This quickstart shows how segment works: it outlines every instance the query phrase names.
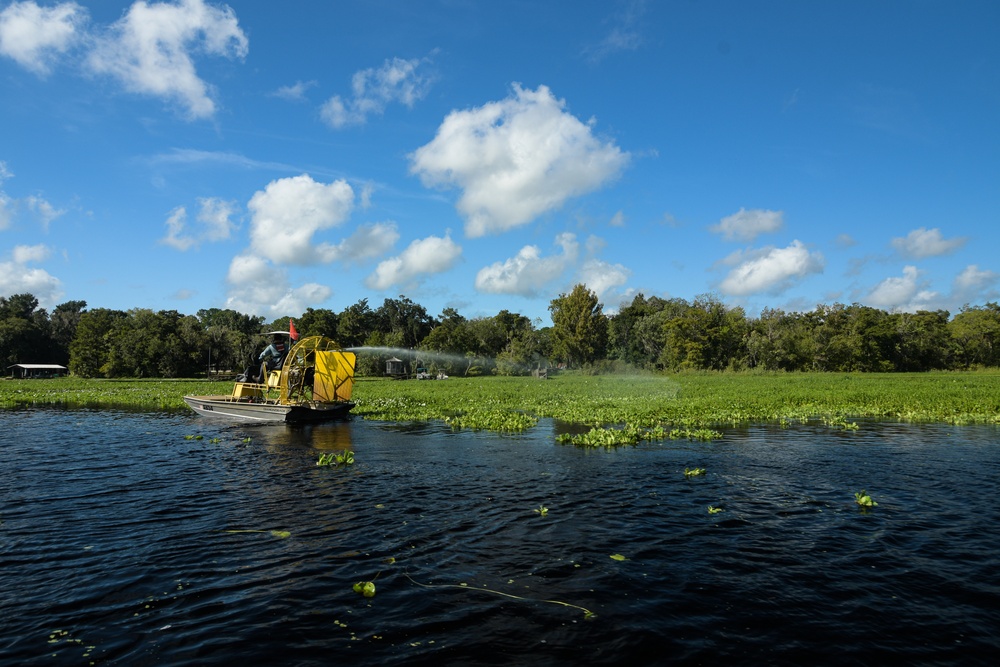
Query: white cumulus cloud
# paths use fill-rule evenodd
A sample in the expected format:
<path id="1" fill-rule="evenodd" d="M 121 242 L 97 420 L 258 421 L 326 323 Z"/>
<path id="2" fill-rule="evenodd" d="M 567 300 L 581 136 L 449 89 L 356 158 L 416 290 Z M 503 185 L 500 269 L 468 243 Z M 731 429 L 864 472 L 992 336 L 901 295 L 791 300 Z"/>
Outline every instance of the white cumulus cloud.
<path id="1" fill-rule="evenodd" d="M 271 181 L 263 190 L 255 193 L 247 205 L 251 215 L 251 241 L 253 253 L 281 264 L 306 265 L 330 261 L 338 255 L 337 248 L 328 244 L 313 245 L 313 236 L 319 231 L 339 225 L 349 217 L 353 207 L 354 193 L 349 184 L 342 180 L 327 184 L 315 181 L 308 174 Z"/>
<path id="2" fill-rule="evenodd" d="M 15 247 L 12 254 L 14 262 L 18 264 L 25 264 L 29 262 L 40 262 L 45 260 L 50 256 L 51 252 L 50 248 L 42 244 L 30 246 L 19 245 Z"/>
<path id="3" fill-rule="evenodd" d="M 63 2 L 50 7 L 43 7 L 31 0 L 24 2 L 13 2 L 0 13 L 0 54 L 11 58 L 27 69 L 41 76 L 47 75 L 58 57 L 70 49 L 81 36 L 81 30 L 88 19 L 86 10 L 75 2 Z"/>
<path id="4" fill-rule="evenodd" d="M 477 108 L 451 112 L 442 123 L 434 139 L 411 154 L 411 169 L 427 187 L 456 187 L 463 190 L 456 207 L 464 218 L 467 237 L 503 232 L 528 223 L 543 213 L 559 208 L 567 199 L 594 191 L 618 176 L 629 160 L 629 155 L 611 143 L 602 142 L 594 136 L 591 124 L 585 124 L 565 110 L 565 101 L 555 99 L 547 86 L 539 86 L 537 90 L 526 90 L 515 83 L 512 97 Z"/>
<path id="5" fill-rule="evenodd" d="M 868 305 L 890 311 L 898 311 L 913 312 L 917 310 L 934 310 L 933 304 L 939 295 L 935 292 L 925 289 L 925 284 L 920 278 L 920 273 L 915 266 L 905 266 L 901 277 L 890 277 L 883 280 L 870 291 L 865 301 Z"/>
<path id="6" fill-rule="evenodd" d="M 170 214 L 165 222 L 167 228 L 167 232 L 166 236 L 160 239 L 160 243 L 171 247 L 182 252 L 187 250 L 194 246 L 196 242 L 193 237 L 184 234 L 187 215 L 185 207 L 181 206 L 174 209 Z"/>
<path id="7" fill-rule="evenodd" d="M 1000 275 L 992 271 L 979 269 L 978 265 L 969 265 L 957 276 L 954 282 L 956 287 L 963 290 L 974 289 L 980 289 L 991 286 L 996 283 Z"/>
<path id="8" fill-rule="evenodd" d="M 811 253 L 800 241 L 795 240 L 786 248 L 767 247 L 759 250 L 735 253 L 725 260 L 725 264 L 735 265 L 720 284 L 720 290 L 727 295 L 736 296 L 743 296 L 756 293 L 778 293 L 811 274 L 823 272 L 824 260 L 820 253 Z"/>
<path id="9" fill-rule="evenodd" d="M 4 192 L 0 191 L 0 230 L 4 230 L 9 227 L 13 219 L 12 206 L 12 201 Z"/>
<path id="10" fill-rule="evenodd" d="M 291 287 L 285 270 L 273 266 L 266 259 L 248 254 L 236 256 L 232 261 L 226 278 L 229 288 L 226 307 L 240 312 L 278 317 L 285 315 L 295 315 L 304 311 L 309 307 L 324 302 L 333 292 L 329 287 L 315 283 L 309 283 L 296 287 Z"/>
<path id="11" fill-rule="evenodd" d="M 997 294 L 995 287 L 1000 279 L 1000 274 L 993 271 L 980 269 L 978 265 L 969 265 L 953 280 L 953 301 L 958 304 L 997 299 Z"/>
<path id="12" fill-rule="evenodd" d="M 411 108 L 420 99 L 426 95 L 430 85 L 430 79 L 419 71 L 422 60 L 393 58 L 385 61 L 381 68 L 369 68 L 355 73 L 352 79 L 352 97 L 345 100 L 338 95 L 331 98 L 320 108 L 321 117 L 333 128 L 339 129 L 349 125 L 360 125 L 365 123 L 370 114 L 382 115 L 388 103 L 397 102 Z"/>
<path id="13" fill-rule="evenodd" d="M 561 247 L 561 254 L 543 257 L 539 248 L 534 245 L 526 245 L 513 257 L 483 268 L 478 272 L 475 281 L 475 290 L 485 293 L 531 296 L 537 295 L 546 285 L 559 278 L 567 269 L 576 262 L 579 252 L 579 245 L 573 233 L 563 233 L 556 238 L 556 244 Z"/>
<path id="14" fill-rule="evenodd" d="M 23 200 L 27 208 L 36 215 L 45 230 L 48 231 L 49 226 L 52 221 L 65 214 L 66 210 L 57 209 L 44 199 L 37 196 L 29 196 Z"/>
<path id="15" fill-rule="evenodd" d="M 24 293 L 31 293 L 38 299 L 41 307 L 52 308 L 62 296 L 61 281 L 41 268 L 29 266 L 30 263 L 42 262 L 50 256 L 51 251 L 47 246 L 41 245 L 28 246 L 20 245 L 13 248 L 10 261 L 0 261 L 0 294 L 6 295 Z"/>
<path id="16" fill-rule="evenodd" d="M 353 234 L 335 245 L 324 246 L 324 256 L 327 261 L 338 261 L 346 264 L 359 263 L 379 257 L 389 251 L 399 239 L 399 233 L 395 222 L 362 223 Z"/>
<path id="17" fill-rule="evenodd" d="M 748 210 L 741 208 L 738 212 L 724 218 L 716 225 L 710 227 L 711 231 L 722 234 L 723 238 L 728 241 L 736 241 L 752 242 L 759 234 L 774 232 L 780 229 L 783 225 L 783 212 L 757 209 Z"/>
<path id="18" fill-rule="evenodd" d="M 187 212 L 184 206 L 175 208 L 170 214 L 165 222 L 167 233 L 160 243 L 174 248 L 180 251 L 185 251 L 206 241 L 220 241 L 229 239 L 235 226 L 231 218 L 236 211 L 236 203 L 216 198 L 199 198 L 200 211 L 197 216 L 198 227 L 193 234 L 186 234 Z"/>
<path id="19" fill-rule="evenodd" d="M 620 294 L 619 289 L 626 284 L 632 272 L 621 264 L 612 264 L 596 258 L 590 258 L 583 263 L 580 270 L 580 281 L 595 293 L 601 301 L 606 301 L 612 294 Z"/>
<path id="20" fill-rule="evenodd" d="M 967 242 L 966 238 L 945 239 L 938 228 L 928 229 L 922 227 L 912 231 L 905 237 L 894 238 L 891 242 L 892 247 L 905 257 L 917 259 L 950 254 L 961 247 Z"/>
<path id="21" fill-rule="evenodd" d="M 298 81 L 294 85 L 280 87 L 270 95 L 287 101 L 298 102 L 306 100 L 305 92 L 318 84 L 315 80 L 306 82 Z"/>
<path id="22" fill-rule="evenodd" d="M 462 252 L 462 248 L 452 241 L 448 233 L 443 238 L 434 236 L 414 241 L 398 256 L 380 262 L 373 273 L 364 282 L 370 289 L 385 290 L 392 286 L 412 284 L 419 281 L 422 276 L 444 272 L 456 264 Z"/>
<path id="23" fill-rule="evenodd" d="M 193 57 L 196 53 L 241 58 L 248 54 L 248 39 L 239 26 L 235 13 L 229 6 L 212 6 L 201 0 L 186 0 L 150 3 L 140 0 L 131 5 L 127 13 L 104 33 L 94 37 L 94 47 L 86 61 L 93 72 L 114 76 L 130 91 L 176 101 L 183 107 L 185 115 L 193 119 L 210 118 L 217 109 L 210 87 L 197 73 Z"/>

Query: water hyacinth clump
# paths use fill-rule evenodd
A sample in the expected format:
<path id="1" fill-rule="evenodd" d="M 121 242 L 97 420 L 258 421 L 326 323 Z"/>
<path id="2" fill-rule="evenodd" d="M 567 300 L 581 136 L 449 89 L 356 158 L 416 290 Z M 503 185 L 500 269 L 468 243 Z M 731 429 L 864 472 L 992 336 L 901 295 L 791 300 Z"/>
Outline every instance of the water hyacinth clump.
<path id="1" fill-rule="evenodd" d="M 342 466 L 353 465 L 355 460 L 353 451 L 348 450 L 343 452 L 338 453 L 334 452 L 324 453 L 320 455 L 316 463 L 317 466 Z"/>
<path id="2" fill-rule="evenodd" d="M 709 441 L 718 439 L 722 437 L 722 433 L 709 429 L 666 429 L 662 426 L 657 426 L 653 428 L 645 428 L 632 424 L 627 424 L 621 428 L 593 428 L 586 433 L 574 435 L 566 434 L 557 436 L 556 440 L 561 444 L 568 444 L 580 447 L 599 447 L 610 448 L 631 445 L 636 445 L 642 442 L 651 442 L 684 439 L 696 441 Z"/>
<path id="3" fill-rule="evenodd" d="M 878 505 L 865 490 L 863 490 L 854 494 L 856 504 L 862 508 L 872 508 Z"/>

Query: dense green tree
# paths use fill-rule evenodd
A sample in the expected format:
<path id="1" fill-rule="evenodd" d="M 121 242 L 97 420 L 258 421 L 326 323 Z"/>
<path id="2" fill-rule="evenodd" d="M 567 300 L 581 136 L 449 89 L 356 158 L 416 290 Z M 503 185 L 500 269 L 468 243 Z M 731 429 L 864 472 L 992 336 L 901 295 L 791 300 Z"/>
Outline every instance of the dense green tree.
<path id="1" fill-rule="evenodd" d="M 375 315 L 368 304 L 367 299 L 361 299 L 356 303 L 346 308 L 338 315 L 336 340 L 344 347 L 356 347 L 362 345 L 375 328 Z"/>
<path id="2" fill-rule="evenodd" d="M 894 313 L 889 318 L 895 334 L 895 343 L 893 359 L 893 369 L 897 371 L 913 372 L 944 369 L 950 366 L 955 346 L 948 329 L 949 313 L 943 310 L 933 311 L 920 311 L 913 313 Z"/>
<path id="3" fill-rule="evenodd" d="M 327 309 L 319 309 L 307 308 L 306 312 L 301 315 L 295 322 L 296 328 L 301 337 L 312 336 L 325 336 L 332 339 L 336 339 L 338 332 L 338 317 L 336 313 Z"/>
<path id="4" fill-rule="evenodd" d="M 422 362 L 432 371 L 440 370 L 450 375 L 466 374 L 473 363 L 476 342 L 468 321 L 453 308 L 445 308 L 440 317 L 438 323 L 420 343 L 420 350 L 435 353 L 420 355 Z"/>
<path id="5" fill-rule="evenodd" d="M 595 293 L 582 284 L 577 284 L 569 294 L 561 294 L 550 302 L 549 310 L 553 324 L 552 329 L 552 340 L 553 352 L 557 358 L 571 367 L 577 367 L 603 358 L 607 345 L 608 322 L 603 312 L 603 307 Z"/>
<path id="6" fill-rule="evenodd" d="M 816 344 L 813 338 L 812 321 L 800 313 L 787 313 L 782 310 L 764 308 L 759 318 L 750 322 L 746 342 L 746 346 L 749 366 L 766 370 L 802 371 L 812 369 Z"/>
<path id="7" fill-rule="evenodd" d="M 205 344 L 211 356 L 213 368 L 222 371 L 241 371 L 254 363 L 264 340 L 260 333 L 264 325 L 264 317 L 248 315 L 231 309 L 210 308 L 199 310 L 197 316 L 205 332 Z"/>
<path id="8" fill-rule="evenodd" d="M 846 372 L 854 371 L 865 372 L 893 371 L 893 359 L 895 355 L 896 337 L 889 315 L 885 311 L 858 304 L 847 306 L 838 303 L 831 306 L 819 306 L 810 315 L 814 325 L 814 338 L 816 342 L 816 365 L 818 370 Z"/>
<path id="9" fill-rule="evenodd" d="M 660 362 L 665 369 L 698 369 L 721 370 L 742 368 L 748 362 L 744 341 L 748 332 L 748 325 L 743 308 L 729 308 L 715 295 L 699 295 L 690 306 L 665 322 L 666 339 Z"/>
<path id="10" fill-rule="evenodd" d="M 676 298 L 667 300 L 655 296 L 648 299 L 640 292 L 633 299 L 631 303 L 622 305 L 618 313 L 609 319 L 609 358 L 616 359 L 641 368 L 651 368 L 657 365 L 666 344 L 666 322 L 685 313 L 691 307 L 685 300 Z"/>
<path id="11" fill-rule="evenodd" d="M 57 305 L 50 315 L 50 328 L 54 352 L 53 363 L 68 365 L 70 356 L 70 346 L 75 335 L 78 324 L 86 307 L 86 301 L 76 300 Z"/>
<path id="12" fill-rule="evenodd" d="M 119 323 L 127 318 L 127 314 L 121 311 L 102 308 L 97 308 L 82 313 L 73 339 L 70 345 L 70 360 L 69 367 L 72 374 L 84 377 L 96 377 L 103 376 L 110 357 L 111 336 Z"/>
<path id="13" fill-rule="evenodd" d="M 535 368 L 547 366 L 542 354 L 540 338 L 531 320 L 527 316 L 502 310 L 492 318 L 500 335 L 501 348 L 495 353 L 495 372 L 500 375 L 527 375 Z"/>
<path id="14" fill-rule="evenodd" d="M 13 294 L 9 297 L 0 297 L 0 320 L 10 319 L 10 318 L 26 320 L 31 320 L 39 304 L 38 299 L 33 295 L 29 293 Z"/>
<path id="15" fill-rule="evenodd" d="M 1000 305 L 994 302 L 988 302 L 983 306 L 964 306 L 961 310 L 951 321 L 948 327 L 955 346 L 956 363 L 965 368 L 984 366 L 993 367 L 1000 366 Z"/>
<path id="16" fill-rule="evenodd" d="M 149 309 L 131 309 L 125 318 L 117 321 L 108 336 L 108 357 L 101 370 L 106 377 L 191 377 L 202 373 L 207 368 L 208 352 L 207 338 L 199 320 L 192 316 L 184 316 L 173 310 L 155 312 Z"/>
<path id="17" fill-rule="evenodd" d="M 374 321 L 377 330 L 385 334 L 388 340 L 392 340 L 398 343 L 392 347 L 415 348 L 427 336 L 435 324 L 424 307 L 412 301 L 406 297 L 401 295 L 398 299 L 385 298 L 383 305 L 374 312 Z"/>
<path id="18" fill-rule="evenodd" d="M 9 297 L 0 297 L 0 371 L 5 372 L 8 366 L 18 363 L 57 363 L 54 347 L 50 334 L 50 325 L 46 311 L 38 308 L 38 300 L 32 294 L 16 294 Z"/>

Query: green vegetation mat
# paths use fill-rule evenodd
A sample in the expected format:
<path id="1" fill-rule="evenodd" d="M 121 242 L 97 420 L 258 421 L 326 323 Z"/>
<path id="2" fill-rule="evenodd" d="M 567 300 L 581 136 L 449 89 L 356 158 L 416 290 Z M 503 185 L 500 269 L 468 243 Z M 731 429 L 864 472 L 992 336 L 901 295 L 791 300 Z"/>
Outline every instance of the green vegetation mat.
<path id="1" fill-rule="evenodd" d="M 426 381 L 359 378 L 354 391 L 355 414 L 366 419 L 391 421 L 442 420 L 455 427 L 514 433 L 532 427 L 539 418 L 551 417 L 566 422 L 602 428 L 615 425 L 627 442 L 679 436 L 710 440 L 711 428 L 758 423 L 783 423 L 817 419 L 836 427 L 852 428 L 851 419 L 868 418 L 960 424 L 1000 424 L 1000 370 L 906 374 L 837 374 L 833 373 L 773 374 L 711 373 L 633 376 L 590 376 L 566 372 L 546 380 L 518 377 L 484 377 Z M 0 407 L 55 404 L 70 407 L 128 407 L 140 409 L 184 409 L 183 394 L 228 394 L 231 382 L 147 380 L 119 381 L 66 378 L 50 380 L 0 380 Z M 622 444 L 604 434 L 592 436 L 594 445 Z"/>
<path id="2" fill-rule="evenodd" d="M 196 395 L 231 394 L 233 385 L 231 381 L 167 380 L 159 379 L 143 380 L 137 379 L 125 380 L 88 379 L 78 378 L 41 379 L 23 380 L 8 379 L 0 380 L 0 408 L 50 405 L 71 408 L 111 407 L 143 410 L 188 409 L 182 399 L 184 395 L 192 394 Z"/>

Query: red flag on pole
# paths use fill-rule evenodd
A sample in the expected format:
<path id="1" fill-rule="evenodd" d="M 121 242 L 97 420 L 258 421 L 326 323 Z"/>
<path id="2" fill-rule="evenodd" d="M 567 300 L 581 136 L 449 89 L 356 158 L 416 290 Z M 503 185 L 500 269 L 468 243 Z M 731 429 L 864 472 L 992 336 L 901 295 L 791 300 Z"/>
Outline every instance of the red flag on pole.
<path id="1" fill-rule="evenodd" d="M 289 334 L 292 341 L 298 341 L 299 335 L 295 327 L 292 318 L 289 321 Z"/>

